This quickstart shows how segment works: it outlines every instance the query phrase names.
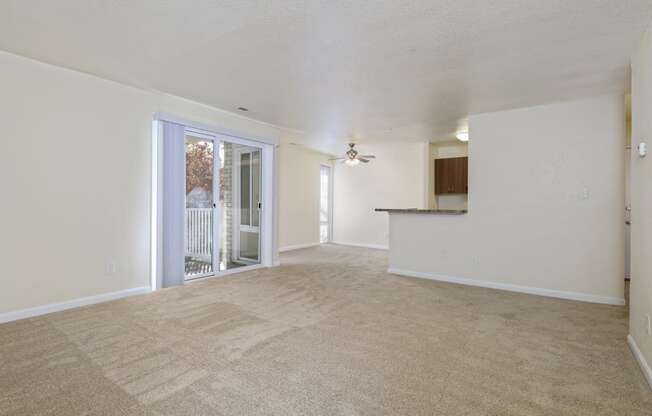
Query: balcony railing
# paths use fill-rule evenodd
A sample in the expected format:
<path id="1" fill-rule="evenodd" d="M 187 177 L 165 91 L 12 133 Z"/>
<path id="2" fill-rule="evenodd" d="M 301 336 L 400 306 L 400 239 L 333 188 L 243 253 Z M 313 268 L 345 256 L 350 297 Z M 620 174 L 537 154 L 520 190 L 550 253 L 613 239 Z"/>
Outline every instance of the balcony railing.
<path id="1" fill-rule="evenodd" d="M 186 208 L 185 217 L 185 256 L 208 262 L 212 261 L 213 243 L 213 209 L 209 208 Z"/>

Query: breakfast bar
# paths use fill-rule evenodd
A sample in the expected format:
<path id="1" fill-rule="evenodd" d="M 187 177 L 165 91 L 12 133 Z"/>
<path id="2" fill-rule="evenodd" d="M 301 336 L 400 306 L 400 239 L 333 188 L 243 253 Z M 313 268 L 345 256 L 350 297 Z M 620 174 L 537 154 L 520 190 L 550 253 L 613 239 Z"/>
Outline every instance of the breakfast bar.
<path id="1" fill-rule="evenodd" d="M 429 209 L 407 208 L 392 209 L 388 208 L 376 208 L 375 211 L 378 212 L 399 213 L 416 214 L 433 214 L 456 215 L 462 215 L 467 213 L 467 210 L 438 209 Z"/>

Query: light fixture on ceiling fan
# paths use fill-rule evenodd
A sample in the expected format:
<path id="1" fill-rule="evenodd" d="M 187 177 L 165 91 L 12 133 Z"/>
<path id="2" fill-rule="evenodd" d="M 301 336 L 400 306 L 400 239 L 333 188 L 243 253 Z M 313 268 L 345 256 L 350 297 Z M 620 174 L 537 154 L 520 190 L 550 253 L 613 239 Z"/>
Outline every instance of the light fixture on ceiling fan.
<path id="1" fill-rule="evenodd" d="M 344 157 L 333 158 L 329 159 L 333 161 L 338 160 L 342 160 L 346 165 L 350 166 L 354 166 L 359 164 L 360 162 L 365 163 L 369 163 L 369 159 L 373 159 L 377 156 L 371 155 L 359 155 L 357 150 L 355 150 L 355 143 L 348 143 L 349 149 L 346 153 Z"/>

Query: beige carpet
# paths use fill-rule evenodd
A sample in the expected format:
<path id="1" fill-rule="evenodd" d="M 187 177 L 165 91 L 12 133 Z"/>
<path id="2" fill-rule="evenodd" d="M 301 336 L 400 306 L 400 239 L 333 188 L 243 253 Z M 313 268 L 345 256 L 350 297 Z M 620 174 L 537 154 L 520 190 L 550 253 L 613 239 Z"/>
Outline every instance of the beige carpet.
<path id="1" fill-rule="evenodd" d="M 22 321 L 0 325 L 0 415 L 472 415 L 652 415 L 652 396 L 626 344 L 627 320 L 625 308 L 567 301 L 387 275 L 385 251 L 326 246 L 284 254 L 282 267 L 193 283 L 183 287 Z"/>

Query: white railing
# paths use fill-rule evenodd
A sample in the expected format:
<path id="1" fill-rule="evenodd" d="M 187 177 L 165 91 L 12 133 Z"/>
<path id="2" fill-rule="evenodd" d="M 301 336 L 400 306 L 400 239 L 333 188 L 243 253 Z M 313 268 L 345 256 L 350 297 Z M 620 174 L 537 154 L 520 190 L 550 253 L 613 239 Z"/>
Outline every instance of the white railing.
<path id="1" fill-rule="evenodd" d="M 213 246 L 213 209 L 209 208 L 186 208 L 185 217 L 185 255 L 201 259 L 207 261 L 211 261 Z"/>

